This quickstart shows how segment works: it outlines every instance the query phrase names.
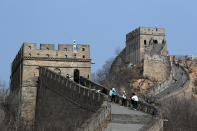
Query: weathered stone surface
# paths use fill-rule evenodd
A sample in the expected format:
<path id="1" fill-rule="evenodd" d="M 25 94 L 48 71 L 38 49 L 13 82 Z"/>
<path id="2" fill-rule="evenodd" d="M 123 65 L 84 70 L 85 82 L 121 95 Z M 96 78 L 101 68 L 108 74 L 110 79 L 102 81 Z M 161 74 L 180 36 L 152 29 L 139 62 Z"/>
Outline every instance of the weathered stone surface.
<path id="1" fill-rule="evenodd" d="M 149 77 L 151 79 L 161 82 L 165 81 L 170 75 L 171 69 L 170 61 L 169 57 L 162 56 L 156 55 L 153 56 L 145 55 L 144 64 L 144 70 L 143 74 L 145 77 Z"/>
<path id="2" fill-rule="evenodd" d="M 112 108 L 112 120 L 111 122 L 105 130 L 106 131 L 118 131 L 122 130 L 127 131 L 136 131 L 140 130 L 143 126 L 147 125 L 152 119 L 151 115 L 147 114 L 137 111 L 129 109 L 129 107 L 125 107 L 115 104 L 111 104 Z"/>
<path id="3" fill-rule="evenodd" d="M 46 67 L 64 76 L 69 74 L 72 80 L 74 76 L 74 70 L 77 69 L 79 70 L 80 76 L 91 79 L 91 68 L 90 49 L 89 45 L 77 45 L 77 52 L 73 51 L 73 44 L 62 44 L 58 45 L 58 50 L 55 50 L 53 44 L 41 44 L 38 50 L 35 43 L 24 43 L 16 56 L 16 57 L 12 63 L 11 80 L 11 91 L 15 96 L 19 95 L 19 99 L 14 105 L 18 104 L 17 108 L 16 116 L 18 116 L 17 114 L 20 113 L 22 117 L 32 122 L 35 118 L 35 108 L 37 92 L 39 72 L 39 66 Z"/>
<path id="4" fill-rule="evenodd" d="M 150 79 L 148 80 L 153 81 L 159 83 L 160 83 L 166 80 L 169 76 L 171 71 L 170 58 L 168 56 L 165 38 L 165 29 L 161 28 L 150 28 L 140 27 L 131 32 L 126 35 L 126 46 L 115 59 L 112 64 L 110 72 L 115 72 L 120 69 L 123 68 L 130 68 L 134 69 L 135 65 L 142 66 L 144 71 L 140 72 L 144 77 Z M 152 86 L 153 85 L 149 83 L 147 84 L 149 85 L 138 83 L 142 85 L 137 86 L 135 85 L 133 86 L 139 88 L 140 92 L 145 92 L 144 88 L 148 88 Z M 133 83 L 134 81 L 130 83 L 137 84 L 137 82 Z M 141 76 L 138 73 L 137 76 Z"/>
<path id="5" fill-rule="evenodd" d="M 36 122 L 38 127 L 52 127 L 59 130 L 71 130 L 69 131 L 76 130 L 85 131 L 88 129 L 91 131 L 98 129 L 102 129 L 107 122 L 110 118 L 110 114 L 111 110 L 110 106 L 108 104 L 107 100 L 103 94 L 95 93 L 97 92 L 90 89 L 77 84 L 72 81 L 49 70 L 45 68 L 40 68 L 40 84 L 38 88 L 38 92 L 36 108 Z"/>
<path id="6" fill-rule="evenodd" d="M 140 27 L 131 32 L 126 35 L 126 59 L 128 63 L 130 63 L 134 64 L 134 65 L 143 63 L 145 51 L 147 47 L 151 44 L 152 40 L 155 44 L 162 43 L 166 42 L 165 41 L 165 29 L 161 28 L 150 28 Z M 166 56 L 167 52 L 168 51 L 164 50 L 163 52 Z"/>

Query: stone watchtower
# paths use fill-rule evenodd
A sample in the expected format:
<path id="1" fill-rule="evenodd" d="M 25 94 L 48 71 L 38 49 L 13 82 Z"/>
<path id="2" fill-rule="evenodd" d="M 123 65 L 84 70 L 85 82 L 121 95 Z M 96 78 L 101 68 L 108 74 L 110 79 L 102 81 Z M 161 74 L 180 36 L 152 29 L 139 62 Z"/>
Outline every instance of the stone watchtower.
<path id="1" fill-rule="evenodd" d="M 39 66 L 47 67 L 48 68 L 66 77 L 67 76 L 76 81 L 79 82 L 79 76 L 83 76 L 83 77 L 91 79 L 91 68 L 90 49 L 89 45 L 82 45 L 80 44 L 76 45 L 74 40 L 74 44 L 58 44 L 58 50 L 55 50 L 53 44 L 40 44 L 40 49 L 37 48 L 35 43 L 24 43 L 21 48 L 16 57 L 12 63 L 10 80 L 11 78 L 11 94 L 13 94 L 14 98 L 11 103 L 12 108 L 15 113 L 15 117 L 21 118 L 25 118 L 26 120 L 33 121 L 35 116 L 35 110 L 37 90 L 38 85 L 39 69 L 38 71 Z"/>
<path id="2" fill-rule="evenodd" d="M 144 62 L 144 57 L 146 48 L 152 43 L 156 44 L 165 43 L 165 29 L 161 28 L 152 28 L 140 27 L 131 32 L 126 35 L 126 61 L 135 65 L 138 64 L 140 64 Z M 163 55 L 167 55 L 167 53 L 166 44 L 163 51 Z"/>

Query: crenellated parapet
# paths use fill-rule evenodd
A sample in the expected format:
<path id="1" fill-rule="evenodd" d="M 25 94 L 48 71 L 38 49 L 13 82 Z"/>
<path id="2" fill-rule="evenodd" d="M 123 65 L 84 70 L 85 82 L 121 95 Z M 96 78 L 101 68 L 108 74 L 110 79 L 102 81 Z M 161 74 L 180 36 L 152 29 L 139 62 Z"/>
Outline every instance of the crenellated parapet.
<path id="1" fill-rule="evenodd" d="M 37 92 L 38 92 L 37 96 L 36 109 L 35 119 L 36 123 L 39 123 L 38 127 L 40 128 L 47 129 L 48 125 L 50 125 L 50 128 L 54 128 L 58 130 L 76 130 L 85 131 L 88 129 L 98 129 L 103 130 L 105 124 L 110 120 L 111 116 L 111 108 L 108 102 L 107 96 L 101 93 L 99 93 L 94 90 L 78 84 L 73 81 L 50 70 L 44 67 L 39 67 L 39 86 Z M 59 123 L 65 123 L 60 125 L 58 126 Z"/>
<path id="2" fill-rule="evenodd" d="M 53 44 L 40 44 L 40 48 L 38 50 L 35 43 L 24 43 L 23 45 L 24 53 L 24 57 L 44 58 L 64 59 L 67 58 L 67 59 L 71 58 L 78 59 L 90 59 L 90 49 L 89 45 L 84 45 L 80 44 L 76 45 L 76 52 L 73 51 L 73 44 L 59 44 L 58 46 L 58 50 L 55 50 L 55 45 Z"/>
<path id="3" fill-rule="evenodd" d="M 137 28 L 131 32 L 129 32 L 126 36 L 126 41 L 132 40 L 136 38 L 136 37 L 140 35 L 144 35 L 159 36 L 165 36 L 165 29 L 164 28 L 160 28 L 146 27 L 140 27 L 138 28 Z"/>
<path id="4" fill-rule="evenodd" d="M 89 62 L 91 61 L 90 56 L 90 47 L 89 45 L 77 44 L 76 47 L 76 52 L 73 51 L 73 44 L 58 44 L 58 50 L 55 50 L 55 45 L 53 44 L 40 44 L 40 46 L 38 49 L 36 43 L 23 43 L 23 44 L 15 58 L 12 63 L 11 70 L 12 73 L 11 76 L 15 73 L 23 59 L 32 60 L 38 59 L 36 60 L 51 61 L 64 61 L 73 62 L 71 61 L 80 62 Z"/>
<path id="5" fill-rule="evenodd" d="M 39 79 L 40 85 L 41 92 L 38 92 L 42 94 L 42 90 L 41 88 L 46 88 L 54 91 L 62 96 L 63 95 L 69 99 L 75 104 L 81 107 L 86 108 L 93 111 L 97 108 L 102 104 L 104 100 L 108 100 L 106 96 L 96 92 L 96 91 L 76 83 L 73 81 L 69 79 L 54 72 L 53 72 L 46 68 L 40 67 Z M 55 87 L 52 85 L 56 85 Z"/>
<path id="6" fill-rule="evenodd" d="M 77 81 L 79 78 L 79 76 L 83 76 L 85 78 L 91 79 L 91 68 L 90 49 L 89 45 L 78 44 L 72 43 L 74 44 L 59 44 L 56 50 L 54 44 L 40 44 L 39 49 L 36 43 L 23 43 L 18 53 L 12 63 L 10 79 L 11 81 L 10 85 L 11 93 L 15 94 L 16 99 L 16 103 L 11 104 L 17 109 L 13 111 L 14 113 L 14 117 L 22 118 L 28 121 L 34 121 L 36 112 L 35 111 L 36 107 L 37 95 L 37 90 L 39 86 L 39 67 L 47 68 L 55 72 L 64 77 L 69 76 L 70 79 Z M 73 87 L 72 82 L 69 82 L 72 88 L 81 92 L 85 93 L 85 95 L 76 93 L 76 91 L 73 91 L 68 88 L 69 91 L 63 93 L 68 93 L 67 97 L 68 95 L 72 100 L 73 96 L 67 92 L 71 91 L 75 95 L 83 96 L 84 99 L 80 99 L 80 101 L 74 101 L 79 103 L 83 103 L 82 100 L 87 101 L 85 99 L 92 100 L 87 104 L 95 102 L 94 100 L 98 98 L 99 100 L 103 98 L 86 89 L 77 86 L 77 85 Z M 57 87 L 58 91 L 62 92 L 61 88 Z M 95 99 L 88 99 L 89 97 L 94 97 Z M 85 97 L 88 93 L 90 96 Z M 54 87 L 50 90 L 55 89 Z M 55 80 L 57 78 L 52 78 Z"/>

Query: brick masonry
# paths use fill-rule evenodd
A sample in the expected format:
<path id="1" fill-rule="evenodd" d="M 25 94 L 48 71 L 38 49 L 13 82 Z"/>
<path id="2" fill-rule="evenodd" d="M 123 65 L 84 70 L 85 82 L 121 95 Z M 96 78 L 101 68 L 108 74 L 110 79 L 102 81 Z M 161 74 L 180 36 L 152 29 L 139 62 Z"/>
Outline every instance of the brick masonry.
<path id="1" fill-rule="evenodd" d="M 39 84 L 37 97 L 36 112 L 36 122 L 38 127 L 46 129 L 46 127 L 61 130 L 79 130 L 81 131 L 89 129 L 89 130 L 102 129 L 107 122 L 110 118 L 110 112 L 111 110 L 106 96 L 88 88 L 82 86 L 65 77 L 58 74 L 47 69 L 42 67 L 41 69 L 40 67 Z"/>
<path id="2" fill-rule="evenodd" d="M 10 85 L 11 89 L 11 93 L 13 97 L 12 101 L 10 103 L 11 107 L 13 107 L 13 112 L 15 112 L 14 119 L 19 118 L 23 118 L 29 121 L 35 121 L 35 113 L 38 83 L 39 71 L 40 66 L 49 68 L 55 72 L 64 76 L 70 74 L 72 81 L 74 76 L 74 70 L 79 70 L 79 75 L 89 79 L 91 79 L 91 68 L 90 49 L 89 45 L 84 45 L 80 44 L 76 45 L 76 51 L 73 50 L 73 44 L 58 44 L 58 50 L 55 50 L 53 44 L 41 44 L 38 50 L 35 43 L 23 43 L 23 44 L 15 58 L 12 63 L 11 72 L 11 77 L 10 75 L 11 83 Z"/>

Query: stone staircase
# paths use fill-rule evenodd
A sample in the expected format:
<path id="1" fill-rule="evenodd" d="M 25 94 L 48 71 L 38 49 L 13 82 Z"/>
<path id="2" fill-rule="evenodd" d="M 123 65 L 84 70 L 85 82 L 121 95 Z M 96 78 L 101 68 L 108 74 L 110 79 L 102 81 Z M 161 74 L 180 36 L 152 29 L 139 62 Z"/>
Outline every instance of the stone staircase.
<path id="1" fill-rule="evenodd" d="M 112 119 L 108 126 L 105 130 L 106 131 L 136 131 L 141 130 L 144 126 L 149 124 L 154 118 L 149 114 L 144 113 L 142 112 L 129 109 L 129 107 L 124 107 L 117 104 L 111 104 L 112 112 Z"/>

